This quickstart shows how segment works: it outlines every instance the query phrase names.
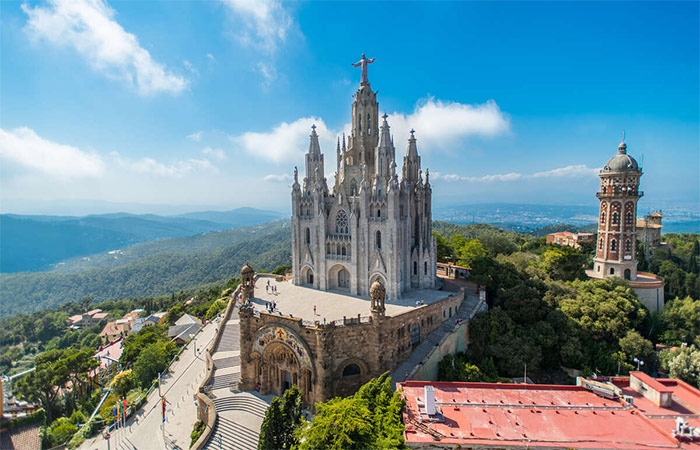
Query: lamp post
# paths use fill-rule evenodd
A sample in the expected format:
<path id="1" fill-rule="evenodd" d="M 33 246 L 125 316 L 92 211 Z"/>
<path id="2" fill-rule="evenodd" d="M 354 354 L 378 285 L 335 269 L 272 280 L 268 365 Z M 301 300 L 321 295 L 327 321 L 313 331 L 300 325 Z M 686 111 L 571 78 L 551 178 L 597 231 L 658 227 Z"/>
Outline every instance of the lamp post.
<path id="1" fill-rule="evenodd" d="M 636 357 L 635 357 L 633 361 L 636 363 L 637 363 L 637 371 L 641 370 L 640 369 L 640 366 L 642 366 L 644 365 L 644 361 Z"/>

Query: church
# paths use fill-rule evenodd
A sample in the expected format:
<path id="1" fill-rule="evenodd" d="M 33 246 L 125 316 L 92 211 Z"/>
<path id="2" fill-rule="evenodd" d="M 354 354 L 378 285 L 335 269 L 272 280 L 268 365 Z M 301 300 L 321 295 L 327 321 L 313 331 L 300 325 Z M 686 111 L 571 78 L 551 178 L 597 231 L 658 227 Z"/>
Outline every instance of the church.
<path id="1" fill-rule="evenodd" d="M 315 125 L 311 131 L 303 181 L 295 168 L 292 190 L 292 278 L 258 273 L 246 265 L 241 274 L 240 339 L 241 389 L 279 395 L 293 385 L 298 385 L 306 406 L 337 396 L 350 395 L 368 380 L 390 370 L 395 380 L 420 375 L 421 371 L 436 370 L 444 352 L 464 351 L 468 341 L 468 320 L 486 307 L 485 294 L 474 286 L 437 276 L 436 243 L 432 231 L 431 190 L 428 171 L 422 174 L 415 133 L 411 130 L 400 174 L 397 170 L 394 141 L 386 115 L 380 117 L 377 96 L 367 79 L 367 65 L 375 60 L 363 57 L 355 66 L 362 68 L 361 82 L 352 102 L 352 129 L 349 136 L 339 137 L 336 152 L 337 160 L 334 185 L 329 187 L 325 174 L 324 159 Z"/>
<path id="2" fill-rule="evenodd" d="M 399 180 L 395 155 L 394 140 L 385 114 L 380 118 L 376 92 L 372 89 L 367 77 L 367 64 L 373 62 L 364 56 L 357 65 L 362 67 L 361 84 L 352 102 L 352 125 L 350 136 L 339 138 L 336 150 L 337 161 L 334 186 L 329 188 L 325 176 L 324 157 L 314 125 L 311 132 L 309 148 L 305 158 L 305 175 L 301 184 L 295 168 L 292 192 L 292 251 L 294 283 L 322 290 L 337 290 L 368 297 L 371 284 L 378 280 L 385 288 L 389 298 L 399 298 L 408 289 L 436 287 L 436 245 L 432 232 L 431 189 L 428 170 L 423 177 L 414 130 L 410 133 Z"/>

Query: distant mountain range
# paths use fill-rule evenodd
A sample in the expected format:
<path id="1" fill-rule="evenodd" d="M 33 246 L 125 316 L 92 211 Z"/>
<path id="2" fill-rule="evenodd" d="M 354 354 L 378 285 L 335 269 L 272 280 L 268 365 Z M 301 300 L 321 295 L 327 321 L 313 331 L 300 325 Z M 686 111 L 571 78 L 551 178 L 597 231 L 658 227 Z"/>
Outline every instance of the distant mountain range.
<path id="1" fill-rule="evenodd" d="M 108 300 L 166 295 L 224 281 L 239 275 L 241 267 L 248 261 L 256 270 L 269 271 L 278 266 L 291 263 L 291 234 L 289 220 L 278 220 L 265 224 L 207 233 L 194 236 L 163 239 L 133 245 L 120 249 L 65 261 L 49 271 L 0 274 L 0 316 L 4 316 L 59 306 L 72 301 L 78 301 L 90 296 L 96 300 Z"/>
<path id="2" fill-rule="evenodd" d="M 136 243 L 166 238 L 190 236 L 203 233 L 265 223 L 284 217 L 281 213 L 251 208 L 241 208 L 229 211 L 213 211 L 195 212 L 173 216 L 162 216 L 150 214 L 139 215 L 124 213 L 112 213 L 79 217 L 5 214 L 0 215 L 0 272 L 5 273 L 45 270 L 57 263 L 71 258 L 119 249 Z"/>

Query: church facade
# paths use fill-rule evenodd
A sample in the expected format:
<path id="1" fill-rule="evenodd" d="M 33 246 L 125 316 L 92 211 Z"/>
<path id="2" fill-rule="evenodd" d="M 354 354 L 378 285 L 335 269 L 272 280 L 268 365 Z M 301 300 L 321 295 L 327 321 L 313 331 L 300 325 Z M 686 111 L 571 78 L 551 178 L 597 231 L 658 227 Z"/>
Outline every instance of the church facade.
<path id="1" fill-rule="evenodd" d="M 294 283 L 322 290 L 336 290 L 366 297 L 373 282 L 378 281 L 385 287 L 389 298 L 399 298 L 406 290 L 418 288 L 434 288 L 436 283 L 436 244 L 432 232 L 432 191 L 427 170 L 423 177 L 415 133 L 411 131 L 399 181 L 394 144 L 386 114 L 380 118 L 376 92 L 372 90 L 366 75 L 366 60 L 363 55 L 363 75 L 360 87 L 354 95 L 352 107 L 352 128 L 350 136 L 339 138 L 336 150 L 337 161 L 334 186 L 329 187 L 325 176 L 324 157 L 314 125 L 311 131 L 309 149 L 305 156 L 305 173 L 301 184 L 296 167 L 292 192 L 292 262 Z"/>

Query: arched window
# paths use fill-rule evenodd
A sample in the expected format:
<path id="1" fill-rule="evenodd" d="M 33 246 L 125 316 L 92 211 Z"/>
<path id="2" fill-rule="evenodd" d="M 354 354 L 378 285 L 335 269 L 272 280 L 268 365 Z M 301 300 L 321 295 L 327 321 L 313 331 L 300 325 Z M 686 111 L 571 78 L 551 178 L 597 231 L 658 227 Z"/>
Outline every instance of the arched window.
<path id="1" fill-rule="evenodd" d="M 347 215 L 344 210 L 340 210 L 336 215 L 335 228 L 335 232 L 338 234 L 349 234 L 348 219 Z"/>
<path id="2" fill-rule="evenodd" d="M 627 211 L 625 219 L 625 224 L 627 225 L 631 225 L 632 223 L 632 213 Z"/>
<path id="3" fill-rule="evenodd" d="M 377 217 L 380 218 L 381 218 L 381 209 L 377 209 Z"/>
<path id="4" fill-rule="evenodd" d="M 614 194 L 617 194 L 615 195 L 619 194 L 620 188 L 619 186 L 614 186 Z"/>
<path id="5" fill-rule="evenodd" d="M 607 187 L 603 187 L 602 192 L 604 195 L 607 191 Z"/>
<path id="6" fill-rule="evenodd" d="M 615 269 L 611 267 L 609 272 L 612 276 L 615 272 Z"/>
<path id="7" fill-rule="evenodd" d="M 342 376 L 345 377 L 357 376 L 361 375 L 361 371 L 360 367 L 356 364 L 348 364 L 343 370 Z"/>
<path id="8" fill-rule="evenodd" d="M 416 275 L 417 275 L 417 263 L 418 262 L 414 261 L 413 266 L 413 274 Z"/>
<path id="9" fill-rule="evenodd" d="M 601 214 L 601 223 L 604 224 L 605 224 L 606 214 L 604 210 Z"/>
<path id="10" fill-rule="evenodd" d="M 625 242 L 625 252 L 629 253 L 630 251 L 631 253 L 631 240 L 627 239 Z"/>
<path id="11" fill-rule="evenodd" d="M 305 240 L 306 244 L 310 244 L 311 240 L 310 234 L 310 230 L 311 229 L 307 228 L 305 230 Z"/>
<path id="12" fill-rule="evenodd" d="M 598 248 L 601 249 L 603 248 L 603 240 L 602 237 L 599 241 L 599 243 Z"/>
<path id="13" fill-rule="evenodd" d="M 614 252 L 615 251 L 617 250 L 617 243 L 616 239 L 612 239 L 611 241 L 611 245 L 610 250 Z"/>
<path id="14" fill-rule="evenodd" d="M 368 112 L 367 119 L 367 135 L 371 135 L 371 116 Z"/>
<path id="15" fill-rule="evenodd" d="M 357 189 L 357 181 L 353 178 L 350 183 L 350 195 L 352 196 L 356 196 L 358 192 Z"/>
<path id="16" fill-rule="evenodd" d="M 377 249 L 381 249 L 381 233 L 378 229 L 378 231 L 376 231 L 375 240 Z"/>
<path id="17" fill-rule="evenodd" d="M 618 212 L 613 212 L 612 217 L 612 223 L 613 225 L 617 225 L 619 222 L 619 216 Z"/>
<path id="18" fill-rule="evenodd" d="M 347 247 L 343 246 L 341 248 L 341 254 L 342 256 L 346 256 L 347 252 L 346 248 Z"/>
<path id="19" fill-rule="evenodd" d="M 428 266 L 427 262 L 424 262 L 424 275 L 427 275 L 428 270 Z"/>
<path id="20" fill-rule="evenodd" d="M 342 245 L 338 244 L 336 246 L 336 254 L 339 255 L 341 254 L 341 246 Z"/>

